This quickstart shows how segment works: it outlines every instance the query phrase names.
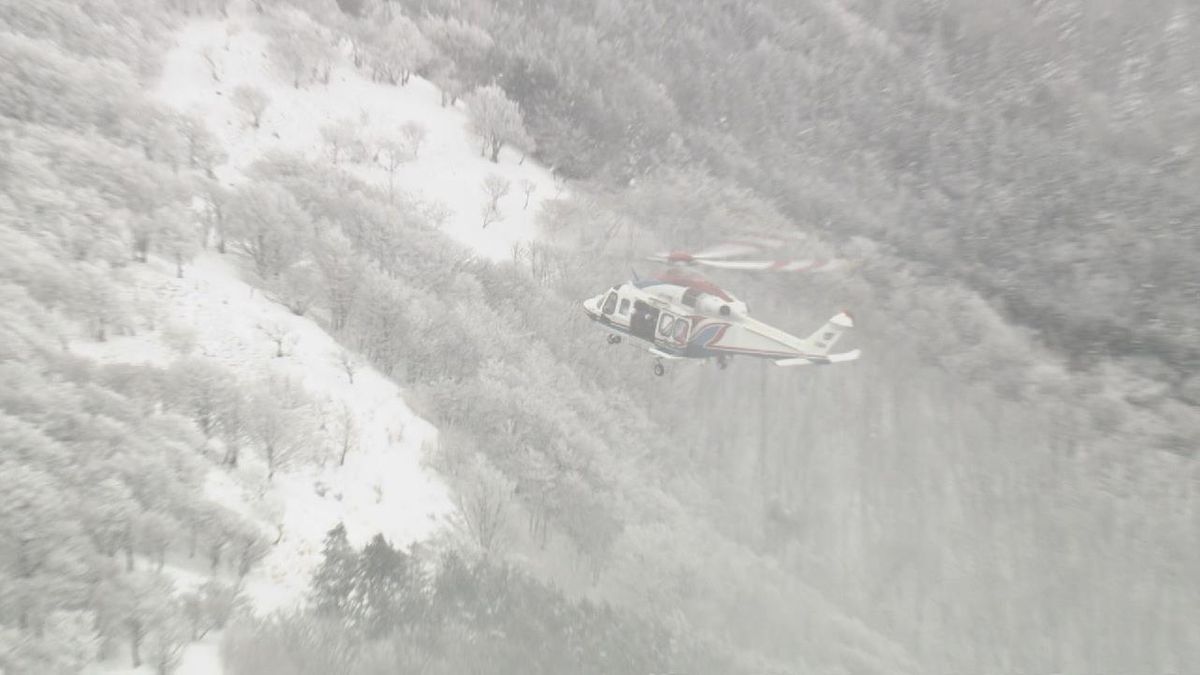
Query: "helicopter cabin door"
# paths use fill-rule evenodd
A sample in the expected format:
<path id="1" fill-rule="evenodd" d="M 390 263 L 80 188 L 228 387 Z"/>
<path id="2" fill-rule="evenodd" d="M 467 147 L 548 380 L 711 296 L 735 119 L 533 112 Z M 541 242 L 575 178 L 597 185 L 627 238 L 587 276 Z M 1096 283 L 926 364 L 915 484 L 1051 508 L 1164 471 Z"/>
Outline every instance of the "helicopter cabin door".
<path id="1" fill-rule="evenodd" d="M 634 336 L 653 343 L 655 338 L 655 330 L 661 310 L 639 300 L 634 303 L 633 312 L 630 318 L 630 331 Z"/>

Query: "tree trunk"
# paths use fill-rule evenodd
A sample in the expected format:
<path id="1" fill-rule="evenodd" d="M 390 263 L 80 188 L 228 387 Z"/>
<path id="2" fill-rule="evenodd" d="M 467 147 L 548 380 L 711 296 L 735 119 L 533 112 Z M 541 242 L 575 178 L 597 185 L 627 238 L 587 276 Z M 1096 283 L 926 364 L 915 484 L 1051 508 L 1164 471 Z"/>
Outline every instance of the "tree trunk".
<path id="1" fill-rule="evenodd" d="M 130 621 L 129 625 L 130 631 L 131 656 L 132 666 L 138 669 L 141 665 L 140 647 L 143 637 L 143 629 L 140 621 L 135 619 Z"/>
<path id="2" fill-rule="evenodd" d="M 501 141 L 497 140 L 493 140 L 491 146 L 492 144 L 492 150 L 491 154 L 490 159 L 493 163 L 498 163 L 498 159 L 499 153 L 503 145 Z"/>
<path id="3" fill-rule="evenodd" d="M 134 570 L 134 560 L 132 539 L 132 535 L 130 532 L 129 539 L 124 547 L 126 566 L 126 571 L 130 572 Z"/>

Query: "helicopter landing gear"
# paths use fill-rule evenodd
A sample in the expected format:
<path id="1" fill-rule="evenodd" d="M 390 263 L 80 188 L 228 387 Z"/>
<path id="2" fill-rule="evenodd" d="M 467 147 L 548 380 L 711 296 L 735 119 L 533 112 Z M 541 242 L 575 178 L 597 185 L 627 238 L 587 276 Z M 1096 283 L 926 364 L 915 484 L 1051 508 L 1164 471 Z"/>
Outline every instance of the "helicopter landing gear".
<path id="1" fill-rule="evenodd" d="M 723 370 L 728 367 L 728 358 L 724 355 L 717 355 L 717 365 L 719 369 Z"/>
<path id="2" fill-rule="evenodd" d="M 622 339 L 621 336 L 614 334 L 610 333 L 607 337 L 608 344 L 613 345 L 621 343 Z"/>
<path id="3" fill-rule="evenodd" d="M 654 372 L 656 376 L 663 376 L 665 373 L 665 367 L 661 360 L 657 360 L 653 367 Z"/>

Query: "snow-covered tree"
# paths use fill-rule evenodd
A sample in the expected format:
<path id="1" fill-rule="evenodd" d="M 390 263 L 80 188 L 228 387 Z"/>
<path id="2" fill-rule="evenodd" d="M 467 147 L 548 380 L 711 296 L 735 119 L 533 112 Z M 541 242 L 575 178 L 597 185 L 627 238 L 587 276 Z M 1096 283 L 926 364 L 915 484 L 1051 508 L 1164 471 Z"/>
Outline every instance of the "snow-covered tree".
<path id="1" fill-rule="evenodd" d="M 300 384 L 278 379 L 273 379 L 268 382 L 258 386 L 248 400 L 248 435 L 262 450 L 267 463 L 269 480 L 278 470 L 288 468 L 312 451 L 311 438 L 311 402 Z"/>
<path id="2" fill-rule="evenodd" d="M 466 97 L 473 132 L 482 139 L 481 155 L 488 156 L 492 162 L 498 162 L 500 150 L 505 144 L 517 146 L 527 152 L 533 150 L 533 141 L 525 129 L 522 113 L 517 103 L 509 99 L 503 90 L 496 84 L 477 88 Z"/>
<path id="3" fill-rule="evenodd" d="M 203 208 L 201 212 L 201 240 L 203 245 L 208 246 L 212 241 L 220 254 L 226 252 L 226 242 L 228 206 L 234 193 L 215 180 L 203 181 L 200 192 L 203 203 Z"/>
<path id="4" fill-rule="evenodd" d="M 157 570 L 161 572 L 164 566 L 167 551 L 175 534 L 179 529 L 179 524 L 168 514 L 150 511 L 142 513 L 137 516 L 135 528 L 135 542 L 138 550 L 155 563 Z"/>
<path id="5" fill-rule="evenodd" d="M 416 120 L 409 120 L 401 125 L 400 130 L 399 137 L 408 149 L 413 159 L 418 158 L 420 150 L 424 143 L 428 135 L 428 129 L 424 124 Z"/>
<path id="6" fill-rule="evenodd" d="M 175 264 L 177 278 L 183 278 L 185 264 L 191 262 L 202 248 L 200 229 L 192 212 L 180 209 L 161 209 L 155 214 L 160 220 L 158 232 L 158 248 L 162 254 Z"/>
<path id="7" fill-rule="evenodd" d="M 234 246 L 251 259 L 259 276 L 265 279 L 278 276 L 299 259 L 305 248 L 305 243 L 312 229 L 309 217 L 289 191 L 273 183 L 251 183 L 238 189 L 229 202 L 226 214 L 230 237 L 235 241 Z"/>
<path id="8" fill-rule="evenodd" d="M 214 177 L 214 168 L 227 159 L 227 155 L 219 140 L 212 134 L 203 118 L 192 114 L 187 115 L 179 115 L 177 119 L 177 127 L 185 142 L 187 162 L 190 168 L 202 170 L 210 178 Z M 237 89 L 234 93 L 236 103 Z"/>
<path id="9" fill-rule="evenodd" d="M 348 238 L 342 232 L 340 228 L 327 227 L 320 236 L 313 255 L 322 280 L 322 287 L 327 300 L 330 313 L 331 327 L 336 331 L 341 331 L 346 325 L 356 303 L 365 264 Z"/>
<path id="10" fill-rule="evenodd" d="M 320 129 L 320 134 L 329 151 L 331 161 L 334 165 L 338 165 L 341 158 L 347 153 L 352 152 L 354 146 L 361 144 L 357 125 L 352 119 L 344 119 L 323 125 Z"/>
<path id="11" fill-rule="evenodd" d="M 189 625 L 183 615 L 183 604 L 174 599 L 163 609 L 162 614 L 149 629 L 145 638 L 147 660 L 154 668 L 157 675 L 172 675 L 181 663 L 184 649 L 190 641 Z"/>
<path id="12" fill-rule="evenodd" d="M 170 580 L 161 575 L 144 571 L 136 571 L 126 574 L 118 574 L 100 582 L 95 592 L 95 600 L 97 607 L 97 624 L 102 635 L 111 640 L 127 639 L 130 647 L 131 665 L 136 668 L 142 666 L 142 648 L 147 636 L 153 629 L 176 616 L 176 610 L 173 604 L 174 587 Z"/>
<path id="13" fill-rule="evenodd" d="M 173 408 L 195 420 L 205 438 L 211 438 L 218 433 L 223 416 L 229 408 L 231 399 L 236 396 L 236 383 L 227 369 L 204 357 L 186 357 L 176 361 L 167 369 L 166 380 L 169 402 Z"/>
<path id="14" fill-rule="evenodd" d="M 266 283 L 266 289 L 273 300 L 283 305 L 295 316 L 304 316 L 322 295 L 323 288 L 320 269 L 310 260 L 302 260 L 287 268 L 280 276 Z"/>
<path id="15" fill-rule="evenodd" d="M 371 66 L 374 79 L 392 84 L 406 85 L 414 72 L 424 66 L 433 57 L 433 47 L 413 22 L 404 16 L 396 16 L 381 31 L 380 37 L 371 48 L 370 55 L 367 60 Z"/>
<path id="16" fill-rule="evenodd" d="M 423 613 L 425 602 L 423 595 L 423 582 L 419 566 L 403 551 L 394 548 L 377 532 L 359 556 L 352 582 L 350 598 L 344 614 L 350 623 L 370 637 L 380 637 L 403 625 L 415 623 Z"/>
<path id="17" fill-rule="evenodd" d="M 426 16 L 420 23 L 422 32 L 436 47 L 437 53 L 430 66 L 432 81 L 442 90 L 441 103 L 443 107 L 453 103 L 465 92 L 488 81 L 492 74 L 488 56 L 492 51 L 494 44 L 492 37 L 483 29 L 455 17 Z"/>
<path id="18" fill-rule="evenodd" d="M 182 614 L 189 623 L 191 640 L 201 640 L 212 630 L 222 630 L 232 616 L 245 602 L 237 586 L 225 583 L 217 579 L 210 579 L 195 590 L 184 594 L 180 599 L 183 605 Z"/>
<path id="19" fill-rule="evenodd" d="M 277 14 L 270 31 L 273 55 L 279 67 L 296 89 L 313 77 L 319 79 L 326 78 L 334 54 L 330 40 L 325 37 L 321 28 L 314 23 L 304 12 L 291 7 Z"/>

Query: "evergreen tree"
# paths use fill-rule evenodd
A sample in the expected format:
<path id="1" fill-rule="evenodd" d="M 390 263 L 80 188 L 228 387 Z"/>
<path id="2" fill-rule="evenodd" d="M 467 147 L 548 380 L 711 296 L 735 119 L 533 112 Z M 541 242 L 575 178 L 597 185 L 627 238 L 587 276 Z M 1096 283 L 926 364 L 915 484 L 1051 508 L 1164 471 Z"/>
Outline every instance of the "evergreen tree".
<path id="1" fill-rule="evenodd" d="M 327 533 L 324 542 L 322 562 L 313 576 L 312 589 L 312 600 L 315 610 L 320 614 L 339 616 L 347 615 L 354 586 L 354 579 L 360 565 L 359 554 L 350 546 L 344 524 L 340 523 Z"/>
<path id="2" fill-rule="evenodd" d="M 350 609 L 351 620 L 369 636 L 378 637 L 386 634 L 398 627 L 412 623 L 422 613 L 423 601 L 420 575 L 415 573 L 415 562 L 405 553 L 392 547 L 380 534 L 376 534 L 362 552 L 358 569 L 353 581 L 352 602 Z"/>

